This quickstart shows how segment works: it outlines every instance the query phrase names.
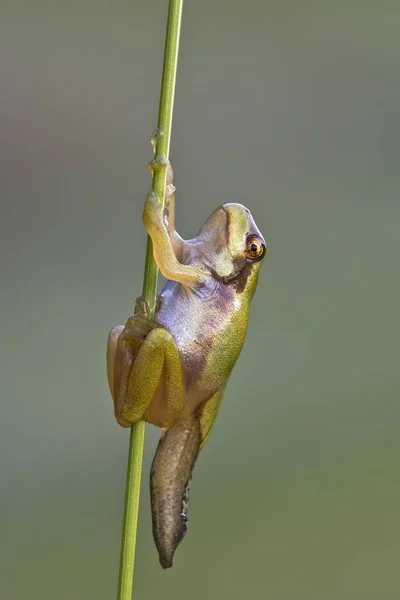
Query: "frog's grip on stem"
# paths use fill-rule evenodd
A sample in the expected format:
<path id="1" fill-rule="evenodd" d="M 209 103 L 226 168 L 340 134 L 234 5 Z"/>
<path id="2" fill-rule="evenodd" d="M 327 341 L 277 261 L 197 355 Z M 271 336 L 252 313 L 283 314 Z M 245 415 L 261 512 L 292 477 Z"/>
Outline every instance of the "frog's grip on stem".
<path id="1" fill-rule="evenodd" d="M 159 553 L 160 564 L 164 569 L 172 566 L 174 552 L 186 533 L 188 492 L 191 475 L 201 445 L 201 432 L 199 419 L 194 413 L 180 420 L 166 431 L 160 439 L 152 465 L 150 478 L 153 531 L 154 540 Z"/>

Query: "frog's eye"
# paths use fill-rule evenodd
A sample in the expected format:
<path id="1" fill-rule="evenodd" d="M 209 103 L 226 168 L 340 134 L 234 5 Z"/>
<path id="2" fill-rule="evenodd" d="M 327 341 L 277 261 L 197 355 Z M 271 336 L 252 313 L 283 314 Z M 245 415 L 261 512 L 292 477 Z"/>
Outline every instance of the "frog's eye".
<path id="1" fill-rule="evenodd" d="M 249 235 L 246 240 L 246 248 L 245 253 L 248 260 L 254 262 L 260 261 L 264 256 L 266 252 L 266 247 L 263 241 L 259 236 L 253 235 Z"/>

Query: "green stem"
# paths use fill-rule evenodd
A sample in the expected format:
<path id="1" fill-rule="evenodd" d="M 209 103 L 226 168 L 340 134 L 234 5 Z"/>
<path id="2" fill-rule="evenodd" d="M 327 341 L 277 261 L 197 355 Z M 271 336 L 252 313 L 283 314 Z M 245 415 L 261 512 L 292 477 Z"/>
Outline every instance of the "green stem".
<path id="1" fill-rule="evenodd" d="M 143 451 L 145 427 L 145 421 L 140 421 L 131 427 L 128 461 L 123 526 L 121 549 L 118 593 L 117 600 L 131 600 L 132 593 L 133 573 L 138 515 Z"/>
<path id="2" fill-rule="evenodd" d="M 118 593 L 117 600 L 131 600 L 139 503 L 145 424 L 143 420 L 132 426 L 131 430 L 128 459 L 123 527 L 121 549 Z M 155 156 L 168 158 L 169 154 L 178 54 L 182 8 L 183 0 L 170 0 L 165 47 L 160 99 L 158 122 L 158 128 L 159 134 L 156 139 Z M 157 286 L 158 271 L 153 256 L 152 242 L 148 237 L 147 244 L 143 286 L 143 295 L 151 309 L 150 317 L 154 315 L 155 298 Z M 165 168 L 154 171 L 152 189 L 163 204 L 165 199 Z"/>

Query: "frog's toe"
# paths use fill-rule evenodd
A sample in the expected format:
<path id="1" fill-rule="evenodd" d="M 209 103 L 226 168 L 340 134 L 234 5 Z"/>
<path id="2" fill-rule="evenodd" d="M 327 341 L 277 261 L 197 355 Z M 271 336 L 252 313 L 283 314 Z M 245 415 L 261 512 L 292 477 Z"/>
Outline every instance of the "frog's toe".
<path id="1" fill-rule="evenodd" d="M 141 296 L 136 299 L 135 304 L 135 315 L 148 316 L 151 312 L 150 305 L 148 301 L 144 296 Z"/>
<path id="2" fill-rule="evenodd" d="M 166 170 L 166 169 L 171 170 L 170 166 L 170 162 L 166 156 L 157 156 L 148 163 L 148 168 L 153 175 L 155 171 Z"/>
<path id="3" fill-rule="evenodd" d="M 165 196 L 166 200 L 173 196 L 176 190 L 175 186 L 172 184 L 168 184 L 166 187 L 165 192 Z"/>
<path id="4" fill-rule="evenodd" d="M 160 129 L 156 128 L 153 132 L 151 136 L 150 142 L 153 150 L 153 155 L 157 154 L 156 153 L 156 147 L 159 140 L 162 136 Z"/>

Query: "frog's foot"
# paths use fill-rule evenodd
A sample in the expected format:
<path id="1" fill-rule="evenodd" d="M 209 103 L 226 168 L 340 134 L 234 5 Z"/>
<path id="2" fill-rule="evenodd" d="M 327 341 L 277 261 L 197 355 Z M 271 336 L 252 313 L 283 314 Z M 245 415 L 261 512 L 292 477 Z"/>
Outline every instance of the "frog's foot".
<path id="1" fill-rule="evenodd" d="M 175 189 L 173 185 L 173 178 L 174 172 L 171 163 L 169 163 L 169 165 L 167 169 L 166 180 L 166 185 L 167 187 L 170 186 L 174 189 L 172 190 L 175 191 Z"/>
<path id="2" fill-rule="evenodd" d="M 144 296 L 141 296 L 136 299 L 135 303 L 135 307 L 134 314 L 148 317 L 151 313 L 151 309 L 150 305 L 148 301 Z"/>
<path id="3" fill-rule="evenodd" d="M 144 205 L 143 218 L 146 228 L 149 234 L 149 228 L 153 228 L 157 230 L 162 226 L 163 222 L 163 215 L 164 211 L 159 200 L 157 195 L 151 190 L 147 194 Z"/>
<path id="4" fill-rule="evenodd" d="M 163 135 L 163 133 L 159 130 L 161 129 L 156 128 L 152 133 L 150 141 L 152 146 L 153 154 L 155 157 L 157 144 L 160 139 Z"/>
<path id="5" fill-rule="evenodd" d="M 161 294 L 157 294 L 156 298 L 155 309 L 156 314 L 162 307 L 165 301 L 164 297 Z"/>
<path id="6" fill-rule="evenodd" d="M 149 333 L 160 325 L 157 322 L 147 316 L 147 314 L 136 314 L 130 317 L 129 317 L 119 337 L 119 342 L 128 342 L 134 344 L 139 348 L 141 344 Z"/>
<path id="7" fill-rule="evenodd" d="M 172 183 L 166 186 L 165 194 L 164 213 L 164 223 L 167 229 L 170 236 L 172 235 L 176 236 L 178 235 L 175 229 L 175 199 L 174 195 L 175 191 L 175 187 Z"/>
<path id="8" fill-rule="evenodd" d="M 174 194 L 176 190 L 175 186 L 172 184 L 168 184 L 165 189 L 165 200 L 166 206 L 169 202 L 171 198 Z"/>

